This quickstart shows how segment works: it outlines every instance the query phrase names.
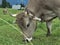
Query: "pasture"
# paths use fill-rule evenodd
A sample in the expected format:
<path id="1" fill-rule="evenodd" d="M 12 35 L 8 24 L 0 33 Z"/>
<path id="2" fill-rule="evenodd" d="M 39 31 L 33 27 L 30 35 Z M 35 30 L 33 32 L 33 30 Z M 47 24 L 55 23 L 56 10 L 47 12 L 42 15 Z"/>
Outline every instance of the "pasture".
<path id="1" fill-rule="evenodd" d="M 52 32 L 51 36 L 47 37 L 46 38 L 47 29 L 45 23 L 46 22 L 41 22 L 43 23 L 39 22 L 37 24 L 37 28 L 34 34 L 33 35 L 33 40 L 32 41 L 33 45 L 60 45 L 60 20 L 57 18 L 53 20 L 52 23 Z M 20 33 L 15 29 L 6 23 L 4 21 L 0 20 L 0 45 L 32 45 L 29 43 L 25 44 L 22 40 L 23 40 L 22 35 L 21 33 Z M 15 20 L 15 18 L 10 16 L 9 14 L 4 15 L 3 12 L 3 8 L 0 8 L 0 18 L 1 18 L 8 22 L 14 26 L 19 29 L 19 26 L 18 28 L 17 24 L 13 24 L 13 20 Z M 22 10 L 17 10 L 9 9 L 8 8 L 9 12 L 14 13 L 22 12 Z M 20 31 L 21 30 L 19 30 L 19 31 Z"/>

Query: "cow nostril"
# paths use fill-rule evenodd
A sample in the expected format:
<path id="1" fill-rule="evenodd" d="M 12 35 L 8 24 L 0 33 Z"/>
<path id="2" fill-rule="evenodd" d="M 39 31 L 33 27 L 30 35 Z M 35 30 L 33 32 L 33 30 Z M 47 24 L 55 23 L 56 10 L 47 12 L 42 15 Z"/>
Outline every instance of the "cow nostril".
<path id="1" fill-rule="evenodd" d="M 27 24 L 27 27 L 31 26 L 29 25 L 31 24 Z"/>

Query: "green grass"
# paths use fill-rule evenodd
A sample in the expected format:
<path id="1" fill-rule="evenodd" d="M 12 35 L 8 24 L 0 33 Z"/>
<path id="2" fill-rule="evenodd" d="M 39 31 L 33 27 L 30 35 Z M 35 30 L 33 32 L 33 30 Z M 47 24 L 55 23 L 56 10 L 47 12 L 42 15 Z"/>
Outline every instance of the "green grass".
<path id="1" fill-rule="evenodd" d="M 33 39 L 32 43 L 35 45 L 60 45 L 60 21 L 57 17 L 57 19 L 54 19 L 52 22 L 52 35 L 50 37 L 46 37 L 47 29 L 45 23 L 44 21 L 44 23 L 38 22 L 36 31 L 33 36 L 34 39 Z M 22 41 L 23 37 L 22 39 L 22 34 L 20 33 L 16 30 L 3 21 L 1 19 L 0 21 L 0 45 L 24 45 L 26 44 Z M 10 16 L 11 15 L 6 14 L 5 16 L 2 11 L 3 9 L 4 8 L 0 8 L 0 18 L 4 19 L 5 20 L 11 24 L 19 29 L 17 25 L 18 24 L 13 24 L 13 20 L 15 20 L 15 18 Z M 12 13 L 22 12 L 22 10 L 16 10 L 10 9 L 8 10 Z M 28 45 L 30 45 L 29 42 Z"/>

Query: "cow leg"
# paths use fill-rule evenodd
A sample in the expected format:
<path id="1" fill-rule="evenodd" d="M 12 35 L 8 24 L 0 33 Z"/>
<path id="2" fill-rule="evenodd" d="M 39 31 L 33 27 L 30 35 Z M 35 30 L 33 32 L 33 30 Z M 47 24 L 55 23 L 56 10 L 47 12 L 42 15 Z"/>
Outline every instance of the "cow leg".
<path id="1" fill-rule="evenodd" d="M 51 28 L 52 24 L 51 26 L 51 21 L 47 21 L 49 22 L 46 22 L 47 30 L 47 35 L 45 36 L 50 36 L 51 34 Z"/>

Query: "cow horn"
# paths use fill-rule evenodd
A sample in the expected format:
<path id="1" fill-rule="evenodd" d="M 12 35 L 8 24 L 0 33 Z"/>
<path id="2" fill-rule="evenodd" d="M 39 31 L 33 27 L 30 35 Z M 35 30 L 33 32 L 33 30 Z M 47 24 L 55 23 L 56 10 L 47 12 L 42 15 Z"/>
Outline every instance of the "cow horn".
<path id="1" fill-rule="evenodd" d="M 9 14 L 13 17 L 16 17 L 18 15 L 16 14 Z"/>
<path id="2" fill-rule="evenodd" d="M 41 21 L 41 18 L 35 17 L 32 19 L 35 20 Z"/>
<path id="3" fill-rule="evenodd" d="M 29 13 L 29 16 L 33 16 L 33 14 Z"/>

